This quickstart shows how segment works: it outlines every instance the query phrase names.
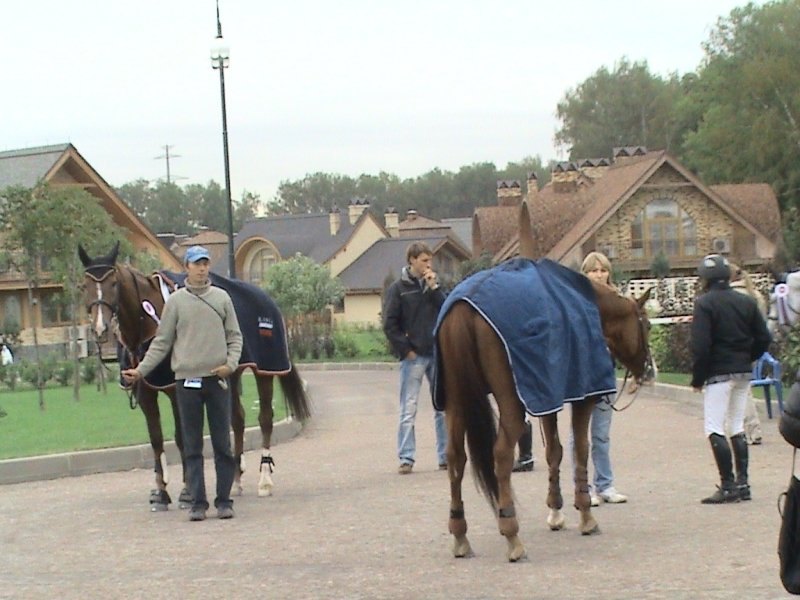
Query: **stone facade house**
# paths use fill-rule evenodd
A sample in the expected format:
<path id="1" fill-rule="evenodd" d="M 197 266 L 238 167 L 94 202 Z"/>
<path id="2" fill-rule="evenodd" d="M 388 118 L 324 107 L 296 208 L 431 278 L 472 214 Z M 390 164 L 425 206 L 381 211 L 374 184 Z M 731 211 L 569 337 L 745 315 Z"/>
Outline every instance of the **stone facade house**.
<path id="1" fill-rule="evenodd" d="M 76 149 L 71 143 L 55 145 L 0 152 L 0 191 L 12 185 L 32 188 L 43 181 L 54 187 L 77 187 L 98 198 L 102 207 L 108 212 L 115 223 L 125 231 L 127 238 L 137 250 L 147 252 L 156 257 L 166 269 L 181 270 L 180 260 L 160 243 L 157 237 L 116 194 L 114 190 Z M 18 272 L 6 268 L 0 272 L 0 324 L 8 317 L 16 320 L 21 326 L 21 337 L 24 345 L 32 343 L 32 325 L 37 325 L 39 343 L 45 346 L 59 346 L 67 342 L 67 329 L 70 319 L 55 300 L 62 287 L 56 283 L 48 280 L 44 272 L 33 306 L 28 301 L 26 282 Z"/>
<path id="2" fill-rule="evenodd" d="M 488 251 L 497 262 L 518 254 L 517 220 L 518 205 L 524 200 L 528 203 L 538 254 L 576 269 L 590 251 L 599 251 L 609 256 L 617 270 L 639 277 L 648 277 L 655 257 L 664 254 L 674 275 L 693 275 L 700 257 L 713 252 L 724 254 L 750 271 L 757 271 L 774 258 L 781 239 L 780 213 L 776 197 L 767 183 L 707 185 L 665 151 L 648 151 L 642 147 L 615 148 L 612 159 L 590 159 L 558 164 L 553 171 L 551 181 L 540 189 L 534 174 L 529 178 L 524 196 L 519 181 L 498 181 L 497 206 L 477 208 L 474 213 L 472 242 L 474 256 Z"/>

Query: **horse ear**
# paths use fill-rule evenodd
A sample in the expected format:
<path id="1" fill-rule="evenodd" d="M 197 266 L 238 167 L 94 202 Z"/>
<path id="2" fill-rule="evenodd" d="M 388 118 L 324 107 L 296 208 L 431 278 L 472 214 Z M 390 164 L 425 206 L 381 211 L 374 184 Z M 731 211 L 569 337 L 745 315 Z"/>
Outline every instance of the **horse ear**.
<path id="1" fill-rule="evenodd" d="M 523 200 L 520 207 L 519 220 L 519 255 L 524 258 L 535 259 L 534 247 L 534 243 L 531 226 L 529 209 L 526 201 Z"/>
<path id="2" fill-rule="evenodd" d="M 91 259 L 86 252 L 80 243 L 78 246 L 78 254 L 82 264 L 86 268 L 92 263 Z"/>
<path id="3" fill-rule="evenodd" d="M 109 256 L 109 264 L 113 265 L 117 263 L 116 262 L 118 255 L 120 246 L 120 242 L 118 239 L 110 255 Z"/>
<path id="4" fill-rule="evenodd" d="M 653 287 L 650 287 L 638 298 L 636 300 L 637 303 L 640 308 L 643 308 L 645 303 L 649 300 Z"/>

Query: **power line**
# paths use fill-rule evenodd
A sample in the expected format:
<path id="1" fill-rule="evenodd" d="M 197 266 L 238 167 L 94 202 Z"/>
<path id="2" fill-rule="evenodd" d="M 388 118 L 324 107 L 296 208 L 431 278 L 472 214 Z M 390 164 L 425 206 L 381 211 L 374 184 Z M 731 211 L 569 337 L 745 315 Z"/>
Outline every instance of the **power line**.
<path id="1" fill-rule="evenodd" d="M 170 149 L 174 146 L 170 145 L 164 145 L 165 154 L 161 155 L 154 158 L 158 160 L 161 159 L 165 159 L 166 163 L 166 181 L 168 184 L 172 182 L 170 162 L 170 158 L 178 158 L 182 156 L 175 154 L 170 154 Z M 176 175 L 175 179 L 187 179 L 184 177 L 177 177 Z"/>

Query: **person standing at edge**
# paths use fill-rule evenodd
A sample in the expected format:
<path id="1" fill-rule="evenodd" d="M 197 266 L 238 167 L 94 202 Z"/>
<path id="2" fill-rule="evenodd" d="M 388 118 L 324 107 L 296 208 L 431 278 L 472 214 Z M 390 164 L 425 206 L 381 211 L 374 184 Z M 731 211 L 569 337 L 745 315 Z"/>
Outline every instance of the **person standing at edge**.
<path id="1" fill-rule="evenodd" d="M 227 379 L 237 367 L 242 349 L 242 336 L 231 298 L 224 290 L 211 285 L 209 278 L 209 253 L 203 246 L 192 246 L 187 250 L 184 261 L 187 272 L 185 287 L 176 291 L 168 298 L 156 335 L 138 367 L 121 371 L 126 382 L 134 382 L 147 375 L 172 351 L 171 368 L 175 372 L 177 399 L 184 445 L 187 484 L 194 501 L 188 517 L 190 521 L 204 521 L 209 505 L 205 490 L 203 449 L 204 405 L 207 412 L 216 472 L 216 499 L 217 517 L 228 520 L 234 516 L 230 494 L 235 475 L 236 464 L 230 445 L 231 413 L 231 397 Z"/>
<path id="2" fill-rule="evenodd" d="M 721 483 L 714 494 L 701 500 L 702 504 L 719 504 L 751 499 L 748 477 L 748 449 L 743 424 L 751 377 L 752 363 L 766 351 L 771 340 L 765 321 L 754 298 L 734 291 L 729 284 L 731 272 L 728 260 L 721 255 L 713 254 L 702 259 L 697 272 L 704 285 L 704 293 L 695 300 L 691 330 L 691 345 L 693 361 L 691 385 L 695 392 L 704 392 L 704 431 L 709 440 L 719 473 Z M 726 420 L 730 427 L 730 445 L 725 435 Z"/>
<path id="3" fill-rule="evenodd" d="M 444 301 L 445 297 L 432 266 L 432 252 L 428 245 L 422 242 L 415 242 L 409 245 L 406 252 L 407 266 L 403 267 L 400 278 L 388 288 L 384 305 L 383 326 L 384 332 L 395 354 L 401 361 L 400 417 L 397 442 L 400 474 L 411 474 L 415 460 L 415 421 L 423 376 L 427 376 L 429 385 L 432 385 L 434 368 L 433 353 L 433 332 L 439 310 Z M 436 450 L 440 469 L 446 469 L 446 429 L 444 415 L 441 411 L 435 411 Z"/>

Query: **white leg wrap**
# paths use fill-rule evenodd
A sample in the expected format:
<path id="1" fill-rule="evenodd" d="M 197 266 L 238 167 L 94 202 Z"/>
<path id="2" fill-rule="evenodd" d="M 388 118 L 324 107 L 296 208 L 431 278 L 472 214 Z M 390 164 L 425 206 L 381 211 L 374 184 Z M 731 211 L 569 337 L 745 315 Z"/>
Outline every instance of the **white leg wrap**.
<path id="1" fill-rule="evenodd" d="M 274 485 L 272 474 L 274 471 L 274 463 L 271 459 L 271 452 L 266 449 L 262 449 L 262 459 L 268 458 L 269 462 L 262 462 L 260 465 L 260 475 L 258 489 L 258 495 L 261 497 L 271 496 Z"/>
<path id="2" fill-rule="evenodd" d="M 167 485 L 169 478 L 168 467 L 167 462 L 166 455 L 163 451 L 160 457 L 160 462 L 162 470 L 162 477 L 164 485 Z"/>

